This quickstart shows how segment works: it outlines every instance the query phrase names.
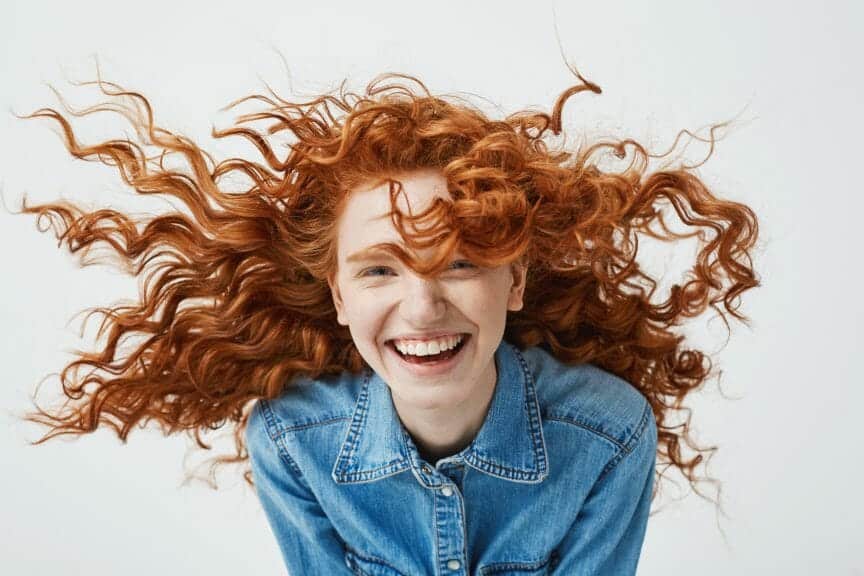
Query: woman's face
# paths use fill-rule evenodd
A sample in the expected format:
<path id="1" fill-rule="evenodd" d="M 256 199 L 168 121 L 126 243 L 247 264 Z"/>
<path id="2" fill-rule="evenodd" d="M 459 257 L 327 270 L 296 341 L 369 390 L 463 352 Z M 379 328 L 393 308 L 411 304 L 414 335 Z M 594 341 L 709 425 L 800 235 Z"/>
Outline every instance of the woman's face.
<path id="1" fill-rule="evenodd" d="M 525 281 L 525 267 L 518 263 L 491 268 L 478 268 L 456 251 L 447 269 L 427 281 L 384 252 L 357 259 L 357 255 L 379 243 L 394 242 L 406 247 L 390 219 L 389 183 L 351 190 L 338 223 L 338 273 L 330 286 L 340 325 L 348 326 L 357 349 L 368 364 L 389 385 L 395 405 L 417 409 L 444 409 L 463 405 L 483 395 L 482 387 L 493 386 L 497 377 L 494 354 L 503 337 L 507 310 L 521 310 Z M 467 334 L 458 355 L 442 366 L 408 364 L 393 346 L 392 339 L 403 340 L 412 334 Z M 403 188 L 396 204 L 403 213 L 408 213 L 407 196 L 412 214 L 420 213 L 437 197 L 451 199 L 443 176 L 439 171 L 423 170 L 396 176 Z M 415 257 L 432 257 L 433 249 L 415 252 Z"/>

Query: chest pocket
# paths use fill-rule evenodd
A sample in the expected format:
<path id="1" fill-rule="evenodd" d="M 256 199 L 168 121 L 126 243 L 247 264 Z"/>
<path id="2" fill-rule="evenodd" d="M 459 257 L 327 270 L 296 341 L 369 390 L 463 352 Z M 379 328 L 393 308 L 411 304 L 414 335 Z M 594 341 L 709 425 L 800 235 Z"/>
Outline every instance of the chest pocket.
<path id="1" fill-rule="evenodd" d="M 346 564 L 352 571 L 352 573 L 358 576 L 406 576 L 384 561 L 376 558 L 365 556 L 361 556 L 349 549 L 346 549 L 345 558 Z"/>
<path id="2" fill-rule="evenodd" d="M 559 561 L 557 552 L 553 551 L 550 556 L 543 560 L 534 562 L 503 562 L 490 564 L 480 567 L 477 572 L 478 576 L 545 576 L 553 574 L 553 570 Z"/>

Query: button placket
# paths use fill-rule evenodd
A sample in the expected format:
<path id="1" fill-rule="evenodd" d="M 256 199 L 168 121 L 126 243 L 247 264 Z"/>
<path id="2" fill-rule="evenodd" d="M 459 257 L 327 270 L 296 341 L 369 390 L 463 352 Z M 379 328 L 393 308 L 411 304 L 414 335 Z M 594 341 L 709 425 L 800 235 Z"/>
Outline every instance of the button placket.
<path id="1" fill-rule="evenodd" d="M 456 488 L 448 483 L 442 485 L 438 488 L 435 500 L 435 528 L 437 532 L 438 556 L 441 560 L 440 569 L 444 572 L 455 576 L 464 574 L 464 566 L 462 560 L 466 555 L 465 521 L 462 499 Z"/>

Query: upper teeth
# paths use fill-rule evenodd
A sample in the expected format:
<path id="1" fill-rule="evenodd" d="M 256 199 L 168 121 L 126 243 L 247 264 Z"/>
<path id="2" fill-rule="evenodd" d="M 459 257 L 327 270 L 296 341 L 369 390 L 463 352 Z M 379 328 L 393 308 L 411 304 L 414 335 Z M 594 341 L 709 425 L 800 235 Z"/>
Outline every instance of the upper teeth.
<path id="1" fill-rule="evenodd" d="M 463 335 L 457 335 L 419 343 L 403 343 L 399 341 L 394 341 L 395 347 L 404 354 L 422 356 L 438 354 L 443 351 L 451 349 L 458 345 L 463 340 Z"/>

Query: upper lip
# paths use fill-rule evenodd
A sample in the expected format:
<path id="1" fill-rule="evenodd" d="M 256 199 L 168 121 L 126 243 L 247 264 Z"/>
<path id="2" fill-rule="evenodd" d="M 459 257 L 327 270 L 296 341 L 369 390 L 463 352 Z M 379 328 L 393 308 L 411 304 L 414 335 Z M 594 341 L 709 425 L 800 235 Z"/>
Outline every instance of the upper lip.
<path id="1" fill-rule="evenodd" d="M 402 340 L 417 340 L 421 341 L 432 340 L 445 336 L 451 336 L 464 334 L 466 333 L 455 331 L 435 331 L 437 332 L 417 333 L 405 334 L 392 338 L 387 341 Z"/>

